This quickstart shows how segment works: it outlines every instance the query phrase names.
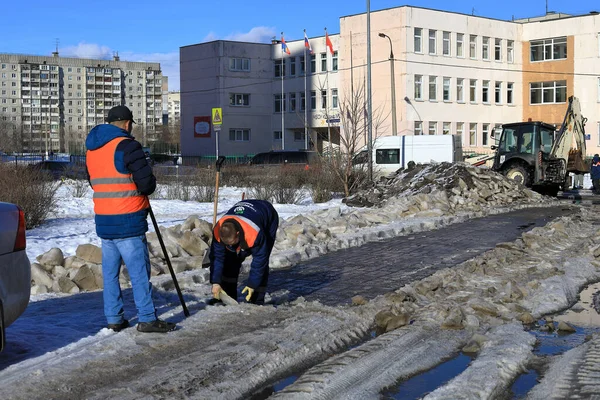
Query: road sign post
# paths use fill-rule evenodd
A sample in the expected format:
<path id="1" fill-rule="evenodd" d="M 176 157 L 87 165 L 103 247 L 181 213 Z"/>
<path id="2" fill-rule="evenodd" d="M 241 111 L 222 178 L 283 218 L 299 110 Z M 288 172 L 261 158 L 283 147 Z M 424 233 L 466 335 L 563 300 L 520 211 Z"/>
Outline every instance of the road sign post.
<path id="1" fill-rule="evenodd" d="M 215 132 L 216 152 L 216 156 L 218 160 L 219 154 L 219 132 L 220 134 L 223 119 L 222 108 L 212 108 L 212 119 L 211 117 L 213 129 Z"/>

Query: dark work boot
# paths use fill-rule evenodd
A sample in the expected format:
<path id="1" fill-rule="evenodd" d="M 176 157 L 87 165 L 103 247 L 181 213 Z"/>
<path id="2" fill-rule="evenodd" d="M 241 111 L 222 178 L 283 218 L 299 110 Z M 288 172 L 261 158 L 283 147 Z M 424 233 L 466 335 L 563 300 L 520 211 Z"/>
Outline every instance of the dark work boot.
<path id="1" fill-rule="evenodd" d="M 117 324 L 109 324 L 108 323 L 107 328 L 112 330 L 116 332 L 118 332 L 130 326 L 128 320 L 124 320 L 121 323 Z"/>
<path id="2" fill-rule="evenodd" d="M 161 333 L 165 333 L 176 329 L 176 324 L 174 323 L 163 321 L 158 319 L 151 322 L 139 322 L 137 325 L 137 330 L 140 332 L 144 332 L 148 333 L 152 332 Z"/>

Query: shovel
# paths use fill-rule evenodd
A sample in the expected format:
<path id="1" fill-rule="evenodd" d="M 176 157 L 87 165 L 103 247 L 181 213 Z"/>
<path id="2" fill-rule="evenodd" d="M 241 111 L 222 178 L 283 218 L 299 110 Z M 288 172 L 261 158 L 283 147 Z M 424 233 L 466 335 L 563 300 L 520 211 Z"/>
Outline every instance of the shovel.
<path id="1" fill-rule="evenodd" d="M 221 289 L 220 292 L 219 296 L 221 301 L 226 305 L 230 306 L 239 305 L 238 301 L 229 296 L 225 291 Z"/>
<path id="2" fill-rule="evenodd" d="M 219 185 L 219 180 L 221 167 L 225 160 L 225 156 L 219 156 L 216 162 L 216 175 L 215 192 L 214 203 L 213 224 L 213 228 L 214 228 L 216 224 L 217 210 L 218 199 Z"/>

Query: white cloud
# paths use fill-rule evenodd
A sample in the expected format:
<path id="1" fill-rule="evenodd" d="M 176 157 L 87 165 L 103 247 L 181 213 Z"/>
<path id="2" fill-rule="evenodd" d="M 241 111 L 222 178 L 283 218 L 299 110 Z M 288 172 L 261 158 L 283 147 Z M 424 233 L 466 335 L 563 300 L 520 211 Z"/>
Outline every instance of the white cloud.
<path id="1" fill-rule="evenodd" d="M 271 38 L 276 35 L 275 27 L 266 27 L 262 26 L 252 28 L 249 32 L 245 33 L 234 33 L 229 35 L 224 38 L 227 40 L 238 41 L 258 43 L 265 43 L 270 42 Z"/>
<path id="2" fill-rule="evenodd" d="M 108 47 L 89 43 L 81 42 L 77 45 L 73 46 L 68 46 L 60 49 L 60 55 L 67 57 L 83 58 L 106 59 L 110 59 L 113 54 L 112 50 Z"/>
<path id="3" fill-rule="evenodd" d="M 232 33 L 223 37 L 219 37 L 216 33 L 210 32 L 205 36 L 202 42 L 208 42 L 222 39 L 225 40 L 258 43 L 269 43 L 272 37 L 276 36 L 276 31 L 274 27 L 259 26 L 253 28 L 247 32 L 238 32 Z"/>

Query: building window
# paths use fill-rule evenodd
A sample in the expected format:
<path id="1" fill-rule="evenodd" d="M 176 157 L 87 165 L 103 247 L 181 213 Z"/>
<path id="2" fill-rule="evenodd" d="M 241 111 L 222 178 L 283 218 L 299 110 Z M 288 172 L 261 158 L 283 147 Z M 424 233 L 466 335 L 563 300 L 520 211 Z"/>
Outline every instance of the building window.
<path id="1" fill-rule="evenodd" d="M 327 110 L 327 90 L 321 90 L 321 108 L 325 110 L 326 108 Z"/>
<path id="2" fill-rule="evenodd" d="M 422 53 L 422 28 L 414 28 L 414 52 L 417 53 Z"/>
<path id="3" fill-rule="evenodd" d="M 316 73 L 316 56 L 317 55 L 313 54 L 311 55 L 310 56 L 310 72 L 312 73 Z"/>
<path id="4" fill-rule="evenodd" d="M 502 45 L 502 40 L 497 38 L 495 40 L 495 53 L 494 57 L 495 61 L 501 61 L 502 59 L 502 48 L 501 43 Z"/>
<path id="5" fill-rule="evenodd" d="M 282 58 L 278 60 L 273 60 L 273 65 L 275 68 L 275 77 L 285 76 L 285 58 Z"/>
<path id="6" fill-rule="evenodd" d="M 428 134 L 431 135 L 436 135 L 437 133 L 437 122 L 435 121 L 431 121 L 430 123 L 429 121 L 429 125 Z"/>
<path id="7" fill-rule="evenodd" d="M 422 135 L 423 133 L 422 125 L 422 121 L 415 121 L 414 124 L 414 135 Z"/>
<path id="8" fill-rule="evenodd" d="M 423 76 L 421 75 L 415 75 L 414 90 L 414 98 L 418 100 L 422 100 L 422 92 Z"/>
<path id="9" fill-rule="evenodd" d="M 306 107 L 306 97 L 305 92 L 301 92 L 300 95 L 301 99 L 300 105 L 300 109 L 301 111 L 305 111 Z"/>
<path id="10" fill-rule="evenodd" d="M 250 129 L 230 129 L 229 132 L 229 140 L 232 141 L 243 141 L 247 142 L 250 141 Z"/>
<path id="11" fill-rule="evenodd" d="M 327 53 L 321 53 L 321 72 L 326 72 L 327 70 Z"/>
<path id="12" fill-rule="evenodd" d="M 457 102 L 464 102 L 464 79 L 462 78 L 457 78 L 457 99 L 456 97 Z"/>
<path id="13" fill-rule="evenodd" d="M 230 58 L 229 69 L 231 71 L 250 71 L 250 59 L 246 58 Z"/>
<path id="14" fill-rule="evenodd" d="M 549 82 L 530 83 L 530 104 L 543 104 L 562 103 L 566 102 L 566 81 L 553 81 Z"/>
<path id="15" fill-rule="evenodd" d="M 489 129 L 489 125 L 488 123 L 484 123 L 483 125 L 482 123 L 482 146 L 487 146 L 488 144 Z"/>
<path id="16" fill-rule="evenodd" d="M 482 59 L 485 60 L 489 60 L 489 37 L 482 37 Z"/>
<path id="17" fill-rule="evenodd" d="M 286 96 L 287 95 L 283 94 L 283 100 L 281 94 L 275 94 L 274 97 L 274 112 L 276 113 L 285 112 L 286 110 Z"/>
<path id="18" fill-rule="evenodd" d="M 305 58 L 306 57 L 302 56 L 300 58 L 300 73 L 301 75 L 305 74 L 306 69 L 305 66 Z"/>
<path id="19" fill-rule="evenodd" d="M 509 63 L 513 63 L 514 61 L 514 41 L 510 40 L 508 40 L 507 43 L 507 62 Z"/>
<path id="20" fill-rule="evenodd" d="M 305 140 L 305 133 L 303 132 L 295 131 L 294 134 L 294 141 L 299 142 L 304 142 Z"/>
<path id="21" fill-rule="evenodd" d="M 444 77 L 443 80 L 443 101 L 451 101 L 451 92 L 450 88 L 451 80 L 449 77 Z"/>
<path id="22" fill-rule="evenodd" d="M 310 109 L 312 110 L 316 110 L 316 91 L 311 91 L 310 94 L 311 98 L 310 99 Z"/>
<path id="23" fill-rule="evenodd" d="M 437 31 L 435 30 L 431 30 L 430 28 L 429 33 L 429 54 L 436 54 L 436 35 Z"/>
<path id="24" fill-rule="evenodd" d="M 442 133 L 444 135 L 449 135 L 451 132 L 451 122 L 443 122 L 443 126 Z"/>
<path id="25" fill-rule="evenodd" d="M 456 56 L 461 58 L 464 57 L 463 42 L 464 44 L 464 34 L 460 33 L 457 33 L 456 36 Z"/>
<path id="26" fill-rule="evenodd" d="M 501 89 L 502 83 L 500 82 L 495 82 L 495 102 L 496 104 L 500 104 L 502 103 L 501 94 Z"/>
<path id="27" fill-rule="evenodd" d="M 531 62 L 563 59 L 567 58 L 567 37 L 561 37 L 559 38 L 555 38 L 533 41 L 530 42 L 530 58 Z"/>
<path id="28" fill-rule="evenodd" d="M 506 100 L 507 104 L 513 104 L 513 88 L 514 84 L 512 82 L 508 82 L 507 85 L 507 93 Z"/>
<path id="29" fill-rule="evenodd" d="M 476 46 L 477 36 L 475 35 L 470 35 L 470 44 L 469 42 L 470 47 L 469 51 L 471 60 L 472 59 L 476 59 Z"/>
<path id="30" fill-rule="evenodd" d="M 294 57 L 292 57 L 289 59 L 290 63 L 290 74 L 291 76 L 295 76 L 296 74 L 296 58 Z"/>
<path id="31" fill-rule="evenodd" d="M 476 146 L 477 124 L 478 123 L 470 123 L 469 126 L 469 145 L 472 146 Z"/>
<path id="32" fill-rule="evenodd" d="M 443 55 L 448 56 L 450 56 L 451 51 L 450 38 L 450 32 L 444 31 L 443 34 L 443 46 L 442 51 L 443 49 Z"/>
<path id="33" fill-rule="evenodd" d="M 437 77 L 435 76 L 429 76 L 429 100 L 432 101 L 436 101 L 437 99 Z"/>
<path id="34" fill-rule="evenodd" d="M 276 141 L 281 141 L 282 139 L 282 132 L 280 131 L 274 131 L 273 134 L 273 140 Z"/>
<path id="35" fill-rule="evenodd" d="M 462 122 L 456 122 L 456 135 L 460 137 L 462 141 L 464 138 L 463 139 L 464 130 L 464 123 Z"/>
<path id="36" fill-rule="evenodd" d="M 338 89 L 331 89 L 332 95 L 332 108 L 337 109 L 338 107 Z"/>
<path id="37" fill-rule="evenodd" d="M 296 94 L 295 92 L 291 92 L 290 94 L 289 92 L 289 111 L 291 112 L 295 112 L 296 110 Z"/>
<path id="38" fill-rule="evenodd" d="M 482 102 L 484 103 L 488 103 L 490 102 L 489 97 L 489 87 L 490 81 L 484 80 L 482 84 Z"/>
<path id="39" fill-rule="evenodd" d="M 338 71 L 338 52 L 336 51 L 335 50 L 332 56 L 332 71 Z"/>
<path id="40" fill-rule="evenodd" d="M 470 79 L 470 102 L 475 104 L 476 100 L 477 81 L 478 80 L 473 79 Z"/>

